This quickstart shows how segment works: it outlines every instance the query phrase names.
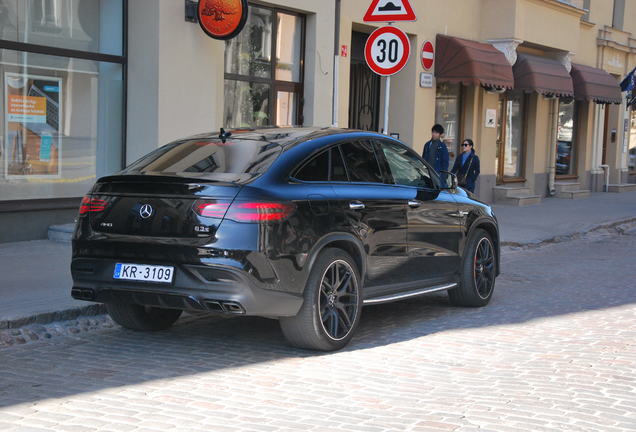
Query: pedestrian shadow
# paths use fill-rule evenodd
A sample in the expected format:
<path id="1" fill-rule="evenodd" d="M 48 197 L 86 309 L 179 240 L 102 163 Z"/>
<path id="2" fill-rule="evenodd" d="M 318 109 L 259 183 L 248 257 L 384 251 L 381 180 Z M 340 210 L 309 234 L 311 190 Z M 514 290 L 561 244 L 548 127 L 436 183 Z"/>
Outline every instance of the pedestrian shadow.
<path id="1" fill-rule="evenodd" d="M 636 302 L 636 266 L 626 266 L 618 276 L 614 267 L 607 265 L 612 256 L 630 256 L 634 241 L 623 241 L 619 243 L 598 242 L 598 254 L 593 254 L 581 243 L 569 242 L 535 250 L 511 252 L 503 261 L 503 273 L 498 280 L 495 296 L 488 307 L 476 309 L 451 307 L 444 292 L 405 301 L 368 307 L 363 310 L 361 324 L 350 345 L 338 353 L 319 353 L 287 347 L 276 321 L 262 318 L 244 317 L 221 318 L 212 316 L 190 317 L 182 320 L 167 331 L 145 333 L 116 328 L 87 333 L 72 337 L 58 337 L 50 341 L 0 350 L 0 407 L 91 392 L 153 381 L 189 376 L 223 370 L 228 371 L 252 365 L 286 359 L 293 364 L 309 357 L 338 355 L 410 341 L 426 340 L 429 335 L 452 330 L 513 325 L 533 320 L 616 307 Z"/>

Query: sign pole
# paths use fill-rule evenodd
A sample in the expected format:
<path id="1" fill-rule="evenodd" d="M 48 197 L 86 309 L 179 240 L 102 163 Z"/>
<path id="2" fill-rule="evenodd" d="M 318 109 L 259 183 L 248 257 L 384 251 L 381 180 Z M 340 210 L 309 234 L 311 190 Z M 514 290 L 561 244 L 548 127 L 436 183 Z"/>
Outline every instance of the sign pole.
<path id="1" fill-rule="evenodd" d="M 389 112 L 390 96 L 390 92 L 391 76 L 390 75 L 386 77 L 385 83 L 385 87 L 384 120 L 384 131 L 385 135 L 389 135 Z"/>

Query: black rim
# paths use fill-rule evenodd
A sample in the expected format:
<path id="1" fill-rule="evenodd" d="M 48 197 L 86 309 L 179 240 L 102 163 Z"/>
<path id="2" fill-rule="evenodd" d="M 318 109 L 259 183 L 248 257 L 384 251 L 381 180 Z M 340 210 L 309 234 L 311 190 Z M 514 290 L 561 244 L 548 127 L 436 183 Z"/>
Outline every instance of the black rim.
<path id="1" fill-rule="evenodd" d="M 476 248 L 474 262 L 474 284 L 479 295 L 482 299 L 486 299 L 491 293 L 495 278 L 494 276 L 495 262 L 492 245 L 488 238 L 482 238 L 479 242 Z"/>
<path id="2" fill-rule="evenodd" d="M 321 323 L 326 334 L 333 340 L 342 340 L 350 333 L 356 319 L 358 311 L 358 287 L 356 275 L 352 268 L 346 261 L 339 260 L 333 262 L 325 271 L 321 281 L 319 302 Z"/>

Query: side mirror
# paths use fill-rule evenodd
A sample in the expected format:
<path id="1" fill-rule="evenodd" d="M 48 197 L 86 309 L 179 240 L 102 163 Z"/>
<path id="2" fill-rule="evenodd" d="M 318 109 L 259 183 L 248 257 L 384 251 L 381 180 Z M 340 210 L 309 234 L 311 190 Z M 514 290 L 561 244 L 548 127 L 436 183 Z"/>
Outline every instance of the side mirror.
<path id="1" fill-rule="evenodd" d="M 456 175 L 448 171 L 441 171 L 440 176 L 440 188 L 443 190 L 453 190 L 457 189 L 458 185 L 458 181 Z"/>

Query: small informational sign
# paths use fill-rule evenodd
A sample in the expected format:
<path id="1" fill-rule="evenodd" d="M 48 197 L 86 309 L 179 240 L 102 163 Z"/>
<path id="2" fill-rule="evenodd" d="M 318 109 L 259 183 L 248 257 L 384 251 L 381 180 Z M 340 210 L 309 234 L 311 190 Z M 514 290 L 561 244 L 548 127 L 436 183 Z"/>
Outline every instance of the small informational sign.
<path id="1" fill-rule="evenodd" d="M 348 55 L 348 46 L 346 45 L 341 45 L 340 56 L 343 57 L 347 57 Z"/>
<path id="2" fill-rule="evenodd" d="M 215 39 L 224 40 L 232 39 L 239 34 L 244 27 L 248 16 L 248 0 L 200 0 L 198 7 L 198 20 L 203 31 L 209 36 Z"/>
<path id="3" fill-rule="evenodd" d="M 416 21 L 417 19 L 409 0 L 373 0 L 363 19 L 364 22 L 386 22 L 409 21 Z"/>
<path id="4" fill-rule="evenodd" d="M 433 74 L 424 72 L 420 72 L 420 87 L 423 88 L 432 88 L 433 86 Z"/>
<path id="5" fill-rule="evenodd" d="M 496 109 L 486 109 L 485 123 L 485 127 L 488 128 L 494 128 L 496 127 L 496 123 L 497 111 Z"/>
<path id="6" fill-rule="evenodd" d="M 422 67 L 426 70 L 430 70 L 433 66 L 435 57 L 433 44 L 429 41 L 427 41 L 423 44 L 421 56 Z"/>
<path id="7" fill-rule="evenodd" d="M 410 43 L 407 35 L 401 30 L 395 27 L 387 26 L 376 30 L 368 37 L 365 47 L 365 58 L 368 65 L 372 71 L 381 76 L 391 76 L 401 71 L 407 63 L 410 53 Z"/>
<path id="8" fill-rule="evenodd" d="M 47 112 L 46 107 L 46 98 L 42 97 L 19 95 L 8 95 L 8 103 L 7 118 L 9 122 L 28 123 L 46 123 L 46 116 Z"/>
<path id="9" fill-rule="evenodd" d="M 4 73 L 5 106 L 4 127 L 4 170 L 6 178 L 48 178 L 61 176 L 61 134 L 60 130 L 62 110 L 61 104 L 62 78 L 10 73 Z"/>

